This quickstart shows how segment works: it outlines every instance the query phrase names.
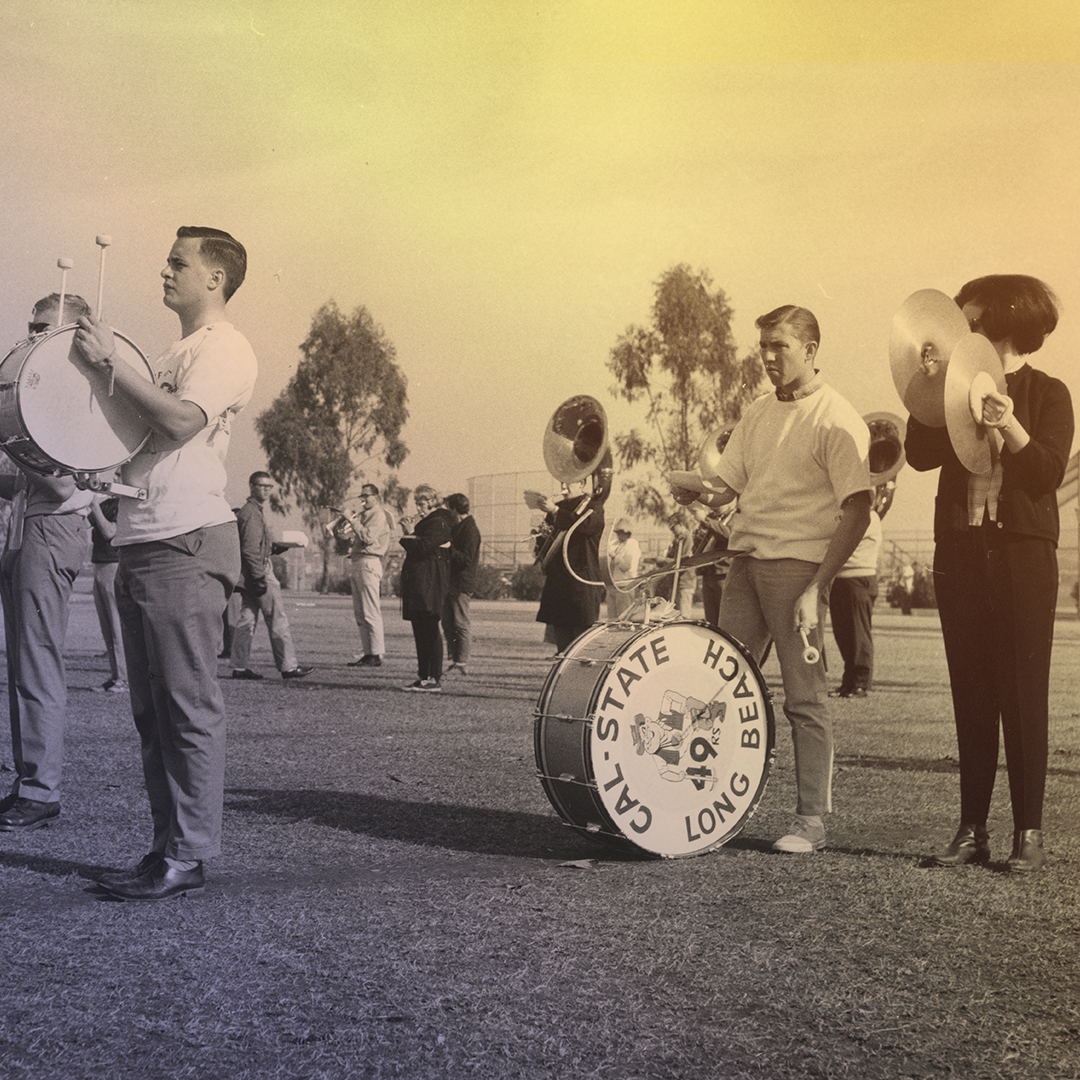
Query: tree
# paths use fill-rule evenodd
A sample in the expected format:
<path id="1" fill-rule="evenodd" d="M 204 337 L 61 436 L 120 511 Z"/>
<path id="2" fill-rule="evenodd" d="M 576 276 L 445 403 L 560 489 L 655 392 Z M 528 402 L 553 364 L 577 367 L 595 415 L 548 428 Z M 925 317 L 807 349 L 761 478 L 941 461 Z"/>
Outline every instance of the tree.
<path id="1" fill-rule="evenodd" d="M 764 369 L 756 352 L 739 360 L 730 325 L 733 312 L 722 289 L 714 289 L 707 269 L 694 273 L 683 263 L 665 272 L 657 283 L 651 325 L 629 327 L 613 348 L 607 365 L 618 381 L 612 392 L 632 403 L 647 402 L 646 420 L 656 434 L 653 438 L 636 428 L 613 438 L 620 467 L 639 471 L 639 475 L 623 481 L 628 511 L 659 523 L 666 522 L 676 508 L 662 475 L 675 470 L 696 471 L 699 448 L 706 434 L 735 419 L 756 395 L 764 379 Z"/>
<path id="2" fill-rule="evenodd" d="M 307 339 L 299 346 L 303 356 L 293 377 L 271 406 L 256 419 L 255 426 L 267 458 L 268 470 L 275 476 L 285 497 L 295 496 L 309 529 L 322 540 L 323 570 L 320 591 L 326 591 L 329 573 L 330 539 L 322 525 L 325 507 L 342 505 L 354 480 L 366 474 L 375 462 L 378 475 L 383 465 L 395 469 L 409 453 L 399 435 L 407 419 L 407 380 L 395 361 L 395 348 L 362 305 L 346 317 L 331 300 L 315 313 Z"/>

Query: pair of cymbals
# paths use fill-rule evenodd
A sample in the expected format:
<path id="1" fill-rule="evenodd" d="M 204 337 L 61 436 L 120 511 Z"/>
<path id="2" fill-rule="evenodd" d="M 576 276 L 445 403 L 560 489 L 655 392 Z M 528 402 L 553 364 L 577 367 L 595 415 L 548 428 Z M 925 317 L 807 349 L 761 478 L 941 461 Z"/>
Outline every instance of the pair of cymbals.
<path id="1" fill-rule="evenodd" d="M 930 427 L 948 427 L 950 440 L 962 464 L 971 472 L 989 476 L 1001 437 L 975 419 L 981 412 L 981 396 L 977 407 L 970 397 L 974 382 L 980 373 L 987 378 L 978 380 L 984 394 L 991 381 L 997 393 L 1005 393 L 1004 372 L 996 350 L 985 337 L 971 332 L 966 319 L 954 300 L 938 290 L 924 289 L 911 294 L 894 317 L 890 339 L 890 363 L 895 387 L 912 417 Z"/>

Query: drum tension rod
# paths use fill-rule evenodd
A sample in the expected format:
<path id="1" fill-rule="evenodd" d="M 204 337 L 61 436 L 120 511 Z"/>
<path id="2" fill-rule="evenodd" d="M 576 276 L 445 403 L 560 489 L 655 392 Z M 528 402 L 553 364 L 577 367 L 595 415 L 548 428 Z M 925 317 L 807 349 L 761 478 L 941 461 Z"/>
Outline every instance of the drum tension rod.
<path id="1" fill-rule="evenodd" d="M 582 786 L 594 791 L 598 791 L 598 786 L 596 781 L 582 780 L 570 773 L 566 773 L 556 776 L 545 774 L 537 770 L 536 775 L 539 779 L 546 780 L 555 781 Z"/>

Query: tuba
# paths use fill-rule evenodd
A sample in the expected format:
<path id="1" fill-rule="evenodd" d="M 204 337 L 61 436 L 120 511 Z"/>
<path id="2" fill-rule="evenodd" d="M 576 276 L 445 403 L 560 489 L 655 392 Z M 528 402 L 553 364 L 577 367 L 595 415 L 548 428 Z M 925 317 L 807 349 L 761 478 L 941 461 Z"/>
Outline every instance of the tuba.
<path id="1" fill-rule="evenodd" d="M 546 467 L 553 477 L 562 484 L 579 483 L 591 477 L 593 490 L 589 498 L 578 506 L 578 522 L 594 509 L 603 505 L 610 493 L 613 477 L 613 461 L 610 448 L 606 414 L 599 401 L 589 395 L 577 395 L 566 400 L 557 408 L 546 426 L 543 439 L 543 454 Z M 576 524 L 568 530 L 553 532 L 541 545 L 535 557 L 546 573 L 552 561 L 562 553 L 564 544 Z"/>
<path id="2" fill-rule="evenodd" d="M 896 477 L 906 462 L 904 444 L 906 425 L 902 419 L 888 412 L 867 413 L 863 418 L 870 431 L 870 442 L 868 458 L 871 480 L 874 490 L 873 507 L 882 518 L 891 506 Z"/>

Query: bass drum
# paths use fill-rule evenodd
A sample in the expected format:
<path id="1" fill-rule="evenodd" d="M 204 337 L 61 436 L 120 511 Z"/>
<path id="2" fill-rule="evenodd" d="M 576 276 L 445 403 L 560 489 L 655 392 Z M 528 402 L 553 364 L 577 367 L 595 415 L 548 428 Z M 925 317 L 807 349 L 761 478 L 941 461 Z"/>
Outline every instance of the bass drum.
<path id="1" fill-rule="evenodd" d="M 110 375 L 85 363 L 73 341 L 77 326 L 71 324 L 15 345 L 0 364 L 0 445 L 17 464 L 37 473 L 54 474 L 110 471 L 129 460 L 147 440 L 151 432 L 146 422 L 109 392 Z M 116 354 L 153 383 L 153 372 L 140 350 L 123 335 L 115 333 Z"/>
<path id="2" fill-rule="evenodd" d="M 600 623 L 575 640 L 550 670 L 538 701 L 534 731 L 537 768 L 542 785 L 556 811 L 567 824 L 598 839 L 663 857 L 685 857 L 713 851 L 735 836 L 755 812 L 765 789 L 776 749 L 772 700 L 760 673 L 740 643 L 706 623 L 689 621 L 629 626 L 625 623 Z"/>

